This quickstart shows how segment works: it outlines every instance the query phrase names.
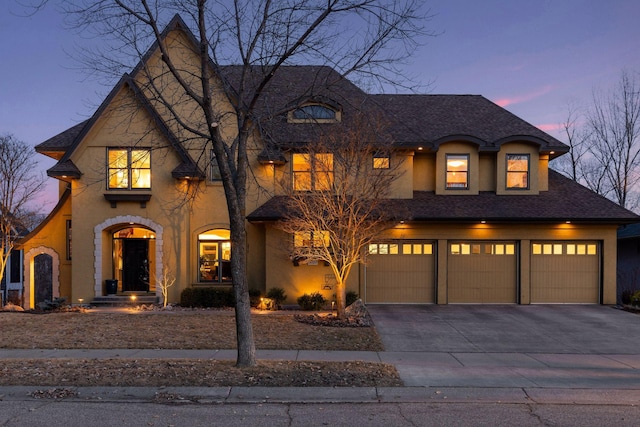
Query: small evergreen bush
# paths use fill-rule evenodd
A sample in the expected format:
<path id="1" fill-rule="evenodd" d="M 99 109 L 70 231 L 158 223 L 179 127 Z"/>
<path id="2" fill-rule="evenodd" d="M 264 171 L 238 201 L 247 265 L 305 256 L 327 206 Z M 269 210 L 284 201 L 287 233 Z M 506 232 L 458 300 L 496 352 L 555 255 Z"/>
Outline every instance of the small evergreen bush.
<path id="1" fill-rule="evenodd" d="M 266 297 L 272 300 L 278 309 L 280 309 L 282 304 L 286 300 L 287 296 L 284 289 L 279 287 L 270 288 L 266 295 Z"/>
<path id="2" fill-rule="evenodd" d="M 302 309 L 308 311 L 316 310 L 321 310 L 326 302 L 326 300 L 320 292 L 315 292 L 310 295 L 306 293 L 297 299 L 298 303 Z"/>
<path id="3" fill-rule="evenodd" d="M 348 291 L 346 294 L 346 296 L 345 300 L 346 306 L 349 306 L 358 300 L 359 296 L 356 292 L 352 291 Z"/>
<path id="4" fill-rule="evenodd" d="M 247 292 L 249 292 L 250 302 L 251 307 L 257 307 L 260 303 L 261 298 L 262 296 L 262 292 L 258 289 L 252 288 Z"/>

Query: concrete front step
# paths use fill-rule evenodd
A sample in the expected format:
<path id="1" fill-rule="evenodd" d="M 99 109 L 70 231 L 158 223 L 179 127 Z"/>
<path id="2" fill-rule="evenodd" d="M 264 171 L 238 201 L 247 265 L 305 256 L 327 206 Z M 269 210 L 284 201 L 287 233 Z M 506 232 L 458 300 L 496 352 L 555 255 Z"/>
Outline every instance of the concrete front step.
<path id="1" fill-rule="evenodd" d="M 90 304 L 96 306 L 102 305 L 119 306 L 126 306 L 144 304 L 154 304 L 158 302 L 158 297 L 154 294 L 129 295 L 125 294 L 120 294 L 118 295 L 111 295 L 95 297 Z"/>

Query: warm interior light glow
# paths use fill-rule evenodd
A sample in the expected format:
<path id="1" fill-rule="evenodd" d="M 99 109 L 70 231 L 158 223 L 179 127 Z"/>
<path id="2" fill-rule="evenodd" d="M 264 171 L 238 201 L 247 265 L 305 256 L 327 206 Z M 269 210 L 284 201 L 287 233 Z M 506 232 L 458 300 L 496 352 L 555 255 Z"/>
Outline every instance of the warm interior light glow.
<path id="1" fill-rule="evenodd" d="M 467 162 L 460 160 L 452 160 L 448 162 L 448 165 L 455 168 L 463 166 Z"/>

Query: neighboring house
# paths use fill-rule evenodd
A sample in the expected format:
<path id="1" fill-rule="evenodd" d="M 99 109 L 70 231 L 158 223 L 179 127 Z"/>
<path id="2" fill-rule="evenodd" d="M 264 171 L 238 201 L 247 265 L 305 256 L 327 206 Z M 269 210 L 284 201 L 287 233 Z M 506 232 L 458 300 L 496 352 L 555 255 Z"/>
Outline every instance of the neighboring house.
<path id="1" fill-rule="evenodd" d="M 635 292 L 640 290 L 640 223 L 623 226 L 618 232 L 617 259 L 617 280 L 618 302 L 621 302 L 620 297 L 622 292 L 627 291 Z"/>
<path id="2" fill-rule="evenodd" d="M 616 231 L 620 225 L 639 221 L 639 217 L 548 168 L 549 160 L 566 152 L 569 147 L 479 95 L 369 95 L 328 67 L 290 66 L 281 68 L 266 89 L 262 104 L 265 114 L 288 106 L 288 112 L 261 122 L 250 149 L 251 180 L 247 199 L 249 286 L 264 291 L 274 287 L 284 288 L 291 303 L 304 293 L 319 292 L 332 299 L 334 285 L 329 267 L 291 261 L 290 248 L 299 241 L 274 226 L 283 213 L 281 181 L 301 191 L 314 191 L 319 170 L 309 156 L 300 155 L 300 148 L 334 125 L 350 123 L 357 111 L 385 121 L 396 148 L 387 158 L 371 162 L 378 167 L 399 163 L 403 172 L 394 185 L 392 203 L 398 203 L 407 216 L 368 248 L 368 263 L 353 271 L 347 286 L 369 303 L 616 303 Z M 60 180 L 60 202 L 46 220 L 23 241 L 25 264 L 25 306 L 34 307 L 40 287 L 51 287 L 51 294 L 87 302 L 107 293 L 106 280 L 118 280 L 117 294 L 161 294 L 156 282 L 166 264 L 175 275 L 177 285 L 171 288 L 170 301 L 178 301 L 180 292 L 189 286 L 231 286 L 229 260 L 233 253 L 223 190 L 215 163 L 201 153 L 201 144 L 182 144 L 137 80 L 145 64 L 141 64 L 118 83 L 91 118 L 38 145 L 35 150 L 59 161 L 47 174 Z M 178 18 L 164 32 L 169 49 L 185 49 L 194 38 Z M 51 277 L 39 278 L 33 275 L 41 255 L 52 265 Z M 184 202 L 184 189 L 199 186 L 200 194 L 189 204 Z M 143 60 L 150 64 L 158 63 L 158 53 L 153 46 Z M 238 67 L 220 67 L 220 72 L 232 77 Z M 222 109 L 228 101 L 218 93 L 215 104 Z"/>
<path id="3" fill-rule="evenodd" d="M 21 250 L 12 250 L 5 268 L 0 285 L 1 294 L 0 297 L 0 305 L 4 305 L 7 303 L 12 303 L 16 305 L 21 305 L 23 279 L 22 275 L 23 269 L 22 257 L 23 253 Z"/>

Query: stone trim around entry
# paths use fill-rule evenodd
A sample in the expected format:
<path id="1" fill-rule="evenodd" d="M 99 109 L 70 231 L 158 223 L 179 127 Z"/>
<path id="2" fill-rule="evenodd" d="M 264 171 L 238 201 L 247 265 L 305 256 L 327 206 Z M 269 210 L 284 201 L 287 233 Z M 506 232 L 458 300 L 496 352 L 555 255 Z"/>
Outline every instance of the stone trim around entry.
<path id="1" fill-rule="evenodd" d="M 156 277 L 161 277 L 163 269 L 163 227 L 150 219 L 138 216 L 131 215 L 119 216 L 108 219 L 94 227 L 94 297 L 102 296 L 102 284 L 103 280 L 102 261 L 103 254 L 102 249 L 104 230 L 119 224 L 136 224 L 144 226 L 154 231 L 155 235 L 155 255 L 156 259 L 155 272 Z M 156 287 L 156 296 L 161 297 L 161 291 L 160 287 Z"/>

